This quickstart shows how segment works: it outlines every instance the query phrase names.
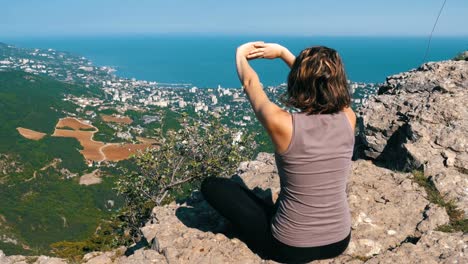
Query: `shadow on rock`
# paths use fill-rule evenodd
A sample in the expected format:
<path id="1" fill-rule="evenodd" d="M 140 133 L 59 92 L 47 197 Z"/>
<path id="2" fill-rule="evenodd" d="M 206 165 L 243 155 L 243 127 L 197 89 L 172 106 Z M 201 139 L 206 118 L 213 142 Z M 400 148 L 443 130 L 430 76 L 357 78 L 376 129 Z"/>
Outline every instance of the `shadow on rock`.
<path id="1" fill-rule="evenodd" d="M 413 170 L 411 169 L 416 169 L 409 155 L 407 149 L 403 146 L 408 140 L 411 136 L 411 131 L 409 126 L 406 122 L 405 124 L 399 127 L 389 138 L 381 154 L 377 157 L 375 161 L 375 165 L 389 169 L 394 170 L 407 172 Z"/>
<path id="2" fill-rule="evenodd" d="M 141 237 L 143 238 L 137 243 L 135 245 L 128 248 L 126 250 L 124 253 L 124 255 L 128 257 L 129 256 L 133 255 L 135 252 L 136 251 L 143 248 L 147 248 L 149 245 L 149 244 L 145 237 Z"/>
<path id="3" fill-rule="evenodd" d="M 217 212 L 205 201 L 201 192 L 195 190 L 190 197 L 186 199 L 180 207 L 176 209 L 175 215 L 184 225 L 190 228 L 194 228 L 204 232 L 210 232 L 215 234 L 220 233 L 224 235 L 230 239 L 237 238 L 245 243 L 244 239 L 236 231 L 228 220 L 223 217 Z M 253 191 L 258 198 L 262 200 L 265 204 L 273 206 L 272 192 L 271 189 L 264 190 L 256 186 Z M 246 188 L 248 188 L 240 176 L 235 175 L 230 178 L 235 182 Z M 250 249 L 258 254 L 254 249 Z"/>
<path id="4" fill-rule="evenodd" d="M 366 159 L 365 150 L 367 150 L 368 149 L 366 139 L 365 141 L 365 137 L 364 130 L 365 132 L 364 122 L 362 117 L 357 117 L 356 127 L 355 140 L 355 144 L 354 144 L 352 160 L 355 161 L 359 159 Z"/>

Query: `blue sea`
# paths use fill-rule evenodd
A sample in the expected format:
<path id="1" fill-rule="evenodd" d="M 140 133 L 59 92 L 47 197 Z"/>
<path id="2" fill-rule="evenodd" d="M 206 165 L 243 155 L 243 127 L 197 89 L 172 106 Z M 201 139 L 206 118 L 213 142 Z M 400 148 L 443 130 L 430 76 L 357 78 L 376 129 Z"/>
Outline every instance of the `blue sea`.
<path id="1" fill-rule="evenodd" d="M 360 82 L 383 82 L 387 76 L 418 67 L 422 62 L 428 41 L 427 37 L 317 37 L 266 36 L 262 37 L 240 36 L 161 35 L 143 36 L 99 36 L 53 37 L 0 39 L 0 41 L 20 47 L 37 48 L 51 48 L 76 54 L 91 59 L 96 66 L 111 66 L 117 69 L 117 75 L 125 77 L 167 83 L 188 83 L 200 87 L 239 87 L 234 61 L 236 46 L 248 41 L 260 40 L 279 43 L 289 48 L 293 53 L 298 54 L 302 49 L 314 45 L 325 45 L 338 50 L 344 61 L 349 80 Z M 468 36 L 463 37 L 433 37 L 427 61 L 434 61 L 450 59 L 463 50 L 468 50 Z M 275 85 L 286 82 L 288 69 L 281 60 L 262 60 L 252 62 L 264 85 Z"/>

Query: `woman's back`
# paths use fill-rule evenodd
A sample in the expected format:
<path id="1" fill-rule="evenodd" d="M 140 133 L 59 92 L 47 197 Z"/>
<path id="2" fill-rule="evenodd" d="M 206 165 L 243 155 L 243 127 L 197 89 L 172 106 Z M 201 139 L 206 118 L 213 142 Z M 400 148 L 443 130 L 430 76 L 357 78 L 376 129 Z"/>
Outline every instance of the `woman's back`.
<path id="1" fill-rule="evenodd" d="M 309 247 L 325 245 L 339 241 L 346 237 L 350 231 L 351 221 L 346 192 L 346 187 L 350 169 L 354 143 L 354 132 L 344 110 L 334 114 L 317 114 L 307 115 L 303 113 L 293 113 L 293 133 L 288 149 L 281 154 L 275 153 L 276 160 L 281 182 L 281 191 L 278 202 L 278 210 L 272 221 L 272 234 L 280 241 L 288 245 L 299 247 Z"/>
<path id="2" fill-rule="evenodd" d="M 228 179 L 215 177 L 205 179 L 200 188 L 207 202 L 229 221 L 249 247 L 257 251 L 264 257 L 281 262 L 308 262 L 319 259 L 331 258 L 342 254 L 349 244 L 351 238 L 350 215 L 347 201 L 346 188 L 354 142 L 353 128 L 355 124 L 355 116 L 350 107 L 351 100 L 347 85 L 347 80 L 341 59 L 335 50 L 321 46 L 306 48 L 296 57 L 285 48 L 277 44 L 258 42 L 249 42 L 238 47 L 236 54 L 236 63 L 237 73 L 255 114 L 271 138 L 276 150 L 276 160 L 281 181 L 281 192 L 275 208 L 258 197 L 249 189 Z M 247 61 L 258 58 L 281 58 L 291 69 L 288 76 L 288 85 L 282 101 L 284 105 L 299 109 L 302 113 L 291 114 L 269 100 L 257 75 Z M 271 212 L 276 212 L 272 218 Z"/>

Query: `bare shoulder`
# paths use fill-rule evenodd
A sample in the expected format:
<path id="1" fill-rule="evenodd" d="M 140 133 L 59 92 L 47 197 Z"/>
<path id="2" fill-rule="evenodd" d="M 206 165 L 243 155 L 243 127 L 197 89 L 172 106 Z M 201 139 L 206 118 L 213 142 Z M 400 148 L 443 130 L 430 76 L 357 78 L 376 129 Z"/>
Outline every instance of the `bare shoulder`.
<path id="1" fill-rule="evenodd" d="M 291 134 L 292 128 L 292 114 L 282 109 L 277 111 L 274 115 L 272 115 L 270 119 L 273 124 L 272 130 L 278 134 Z"/>
<path id="2" fill-rule="evenodd" d="M 353 129 L 355 129 L 356 123 L 356 119 L 357 119 L 356 115 L 352 109 L 351 107 L 347 107 L 343 109 L 343 111 L 346 115 Z"/>
<path id="3" fill-rule="evenodd" d="M 292 114 L 289 112 L 283 109 L 280 110 L 282 111 L 278 111 L 278 115 L 281 121 L 285 122 L 287 124 L 283 124 L 289 127 L 291 126 L 292 118 Z"/>
<path id="4" fill-rule="evenodd" d="M 278 110 L 271 114 L 268 118 L 268 123 L 266 127 L 269 134 L 275 146 L 277 151 L 281 153 L 287 149 L 290 143 L 292 136 L 293 131 L 292 118 L 292 114 L 282 109 L 278 109 Z"/>

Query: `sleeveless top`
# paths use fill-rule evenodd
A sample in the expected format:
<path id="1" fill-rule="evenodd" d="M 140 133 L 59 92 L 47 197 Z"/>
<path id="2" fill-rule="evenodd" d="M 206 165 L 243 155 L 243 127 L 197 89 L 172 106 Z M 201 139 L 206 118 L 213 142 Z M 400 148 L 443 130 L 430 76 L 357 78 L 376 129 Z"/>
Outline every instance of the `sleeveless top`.
<path id="1" fill-rule="evenodd" d="M 341 111 L 335 114 L 321 114 L 307 115 L 303 113 L 292 113 L 293 127 L 292 139 L 286 151 L 279 153 L 275 152 L 275 158 L 280 178 L 281 189 L 277 203 L 277 210 L 272 219 L 271 227 L 273 236 L 279 241 L 287 245 L 298 247 L 312 247 L 326 245 L 337 242 L 347 237 L 351 229 L 351 217 L 347 197 L 347 182 L 351 169 L 351 161 L 354 144 L 354 133 L 350 123 L 345 113 Z"/>

